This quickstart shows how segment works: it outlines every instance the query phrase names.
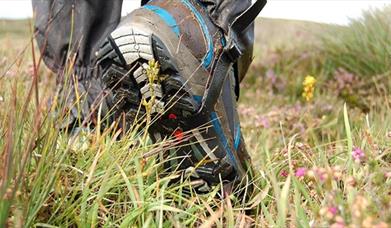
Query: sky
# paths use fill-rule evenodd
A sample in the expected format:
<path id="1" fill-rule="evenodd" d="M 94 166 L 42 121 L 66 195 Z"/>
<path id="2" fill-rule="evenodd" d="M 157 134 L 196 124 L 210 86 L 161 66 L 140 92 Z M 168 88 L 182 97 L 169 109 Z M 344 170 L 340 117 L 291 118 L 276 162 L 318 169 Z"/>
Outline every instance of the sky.
<path id="1" fill-rule="evenodd" d="M 264 17 L 291 19 L 304 20 L 345 25 L 349 23 L 349 18 L 356 18 L 360 17 L 362 10 L 373 8 L 380 8 L 387 4 L 391 4 L 390 0 L 385 1 L 383 0 L 269 0 L 264 10 L 260 15 Z M 30 0 L 0 0 L 0 18 L 16 19 L 32 17 L 32 8 Z M 123 7 L 123 15 L 125 15 L 137 7 L 140 1 L 138 0 L 125 0 Z"/>

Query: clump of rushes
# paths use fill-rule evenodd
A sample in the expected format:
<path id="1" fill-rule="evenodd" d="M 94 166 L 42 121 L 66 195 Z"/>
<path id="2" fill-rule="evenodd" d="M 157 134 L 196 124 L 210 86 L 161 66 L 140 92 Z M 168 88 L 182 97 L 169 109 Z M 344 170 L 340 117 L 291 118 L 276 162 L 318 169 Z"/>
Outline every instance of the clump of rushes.
<path id="1" fill-rule="evenodd" d="M 316 79 L 312 76 L 309 75 L 305 77 L 303 84 L 303 92 L 302 96 L 304 97 L 307 102 L 309 102 L 313 99 L 315 87 L 316 81 Z"/>
<path id="2" fill-rule="evenodd" d="M 334 29 L 321 35 L 322 45 L 319 49 L 323 49 L 324 54 L 328 61 L 328 64 L 333 67 L 343 67 L 348 71 L 368 81 L 369 81 L 369 77 L 382 74 L 389 72 L 391 64 L 391 58 L 390 51 L 387 45 L 390 39 L 390 32 L 389 28 L 391 7 L 389 6 L 382 9 L 371 9 L 363 12 L 362 17 L 350 21 L 350 26 L 342 26 L 337 29 Z"/>

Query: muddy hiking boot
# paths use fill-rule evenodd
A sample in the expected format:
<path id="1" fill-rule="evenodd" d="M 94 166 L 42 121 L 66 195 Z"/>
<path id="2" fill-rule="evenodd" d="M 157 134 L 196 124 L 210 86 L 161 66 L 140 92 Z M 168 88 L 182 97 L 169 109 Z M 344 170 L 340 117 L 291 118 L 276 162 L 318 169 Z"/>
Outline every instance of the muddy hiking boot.
<path id="1" fill-rule="evenodd" d="M 264 5 L 264 1 L 257 2 L 235 20 L 227 34 L 211 20 L 205 4 L 195 0 L 152 0 L 124 18 L 118 26 L 105 41 L 97 54 L 99 67 L 103 69 L 102 78 L 104 84 L 112 93 L 112 103 L 115 104 L 114 113 L 116 119 L 125 118 L 126 123 L 130 124 L 149 114 L 151 120 L 148 132 L 154 143 L 163 139 L 174 138 L 182 144 L 179 148 L 169 150 L 170 161 L 164 165 L 171 170 L 182 170 L 195 182 L 194 188 L 201 192 L 208 192 L 211 186 L 221 183 L 233 183 L 240 182 L 247 176 L 250 159 L 243 140 L 237 108 L 239 82 L 247 70 L 252 58 L 253 30 L 253 21 Z"/>

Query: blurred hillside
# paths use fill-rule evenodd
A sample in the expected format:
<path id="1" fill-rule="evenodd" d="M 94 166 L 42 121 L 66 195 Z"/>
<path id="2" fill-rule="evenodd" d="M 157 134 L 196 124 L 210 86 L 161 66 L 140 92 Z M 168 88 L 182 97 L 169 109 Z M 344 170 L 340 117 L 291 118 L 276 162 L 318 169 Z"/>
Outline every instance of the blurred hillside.
<path id="1" fill-rule="evenodd" d="M 21 38 L 26 38 L 26 37 L 29 33 L 30 29 L 29 28 L 29 20 L 0 20 L 0 37 L 2 38 L 5 36 L 13 36 L 13 37 L 17 36 Z"/>
<path id="2" fill-rule="evenodd" d="M 255 34 L 256 39 L 255 46 L 255 55 L 256 61 L 261 58 L 265 57 L 267 52 L 272 50 L 279 49 L 283 49 L 287 50 L 292 49 L 298 46 L 302 46 L 304 42 L 307 45 L 315 43 L 319 43 L 319 38 L 321 34 L 326 32 L 334 28 L 342 26 L 304 21 L 288 20 L 281 19 L 259 18 L 256 22 L 256 27 Z"/>
<path id="3" fill-rule="evenodd" d="M 326 30 L 336 26 L 311 22 L 278 19 L 260 18 L 256 22 L 256 33 L 255 54 L 256 60 L 265 56 L 265 53 L 269 50 L 273 50 L 277 48 L 293 48 L 303 42 L 314 42 L 318 41 L 317 35 L 325 31 Z M 27 42 L 28 38 L 30 35 L 30 20 L 0 20 L 0 38 L 3 42 L 8 39 L 12 40 L 16 39 L 21 41 L 25 40 Z"/>

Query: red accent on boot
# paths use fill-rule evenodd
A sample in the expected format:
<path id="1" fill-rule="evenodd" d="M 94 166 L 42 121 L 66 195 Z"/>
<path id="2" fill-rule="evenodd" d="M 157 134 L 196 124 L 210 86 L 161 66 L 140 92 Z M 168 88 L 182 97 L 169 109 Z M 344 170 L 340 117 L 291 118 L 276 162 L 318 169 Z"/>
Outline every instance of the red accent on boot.
<path id="1" fill-rule="evenodd" d="M 175 114 L 171 113 L 172 114 L 169 114 L 168 118 L 172 120 L 177 119 L 177 116 Z"/>
<path id="2" fill-rule="evenodd" d="M 179 129 L 178 129 L 174 131 L 174 135 L 177 140 L 182 140 L 184 136 L 183 131 Z"/>

